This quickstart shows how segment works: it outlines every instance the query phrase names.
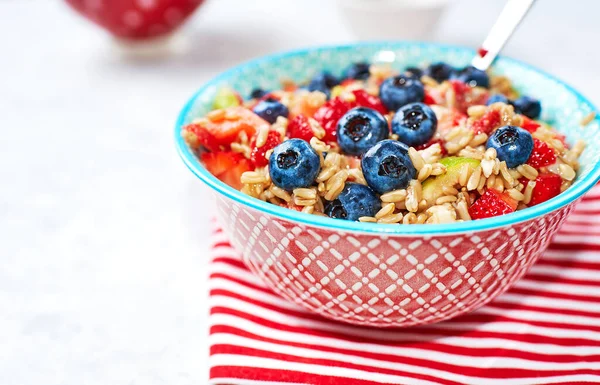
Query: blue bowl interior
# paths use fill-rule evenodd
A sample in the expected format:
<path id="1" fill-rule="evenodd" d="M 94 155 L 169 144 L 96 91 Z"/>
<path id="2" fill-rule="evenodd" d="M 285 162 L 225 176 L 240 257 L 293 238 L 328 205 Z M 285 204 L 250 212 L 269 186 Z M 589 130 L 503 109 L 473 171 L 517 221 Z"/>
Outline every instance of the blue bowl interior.
<path id="1" fill-rule="evenodd" d="M 444 61 L 455 66 L 466 66 L 474 55 L 473 49 L 426 43 L 396 42 L 381 42 L 308 49 L 273 55 L 253 60 L 224 72 L 203 86 L 191 99 L 182 110 L 175 127 L 176 140 L 179 153 L 190 170 L 211 187 L 227 197 L 261 211 L 294 221 L 311 225 L 350 231 L 401 234 L 445 234 L 487 230 L 531 219 L 557 209 L 580 197 L 600 179 L 600 150 L 597 138 L 600 133 L 600 115 L 584 128 L 579 122 L 591 112 L 598 110 L 584 97 L 565 83 L 529 65 L 510 58 L 499 58 L 492 67 L 492 73 L 507 75 L 519 92 L 540 99 L 542 104 L 542 120 L 547 121 L 564 134 L 571 145 L 578 139 L 587 141 L 587 147 L 580 160 L 581 166 L 577 180 L 566 192 L 542 204 L 507 215 L 481 220 L 447 224 L 413 226 L 409 225 L 389 225 L 343 221 L 310 215 L 283 208 L 257 200 L 231 188 L 219 181 L 206 170 L 181 138 L 180 131 L 182 126 L 209 112 L 216 92 L 222 86 L 231 86 L 245 97 L 255 88 L 276 89 L 280 87 L 279 79 L 286 77 L 302 83 L 318 71 L 327 70 L 338 75 L 352 62 L 367 61 L 374 63 L 388 63 L 400 71 L 408 66 L 423 66 L 436 61 Z"/>

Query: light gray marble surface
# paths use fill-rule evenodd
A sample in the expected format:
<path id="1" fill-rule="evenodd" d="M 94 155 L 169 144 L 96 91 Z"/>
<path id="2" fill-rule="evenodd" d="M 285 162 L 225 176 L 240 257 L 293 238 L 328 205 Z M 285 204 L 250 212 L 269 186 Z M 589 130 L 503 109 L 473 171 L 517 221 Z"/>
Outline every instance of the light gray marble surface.
<path id="1" fill-rule="evenodd" d="M 116 55 L 106 35 L 73 14 L 58 0 L 0 0 L 0 385 L 206 384 L 207 379 L 207 239 L 212 208 L 209 193 L 179 162 L 172 141 L 172 126 L 181 103 L 204 81 L 238 62 L 274 51 L 321 44 L 353 41 L 352 26 L 344 25 L 333 2 L 320 0 L 301 1 L 281 0 L 213 0 L 200 10 L 181 33 L 188 46 L 180 53 L 164 60 L 126 60 Z M 525 60 L 565 79 L 592 99 L 600 103 L 600 55 L 595 47 L 600 38 L 597 1 L 539 0 L 526 22 L 506 48 L 506 54 Z M 482 40 L 503 1 L 456 1 L 433 34 L 433 40 L 475 46 Z"/>

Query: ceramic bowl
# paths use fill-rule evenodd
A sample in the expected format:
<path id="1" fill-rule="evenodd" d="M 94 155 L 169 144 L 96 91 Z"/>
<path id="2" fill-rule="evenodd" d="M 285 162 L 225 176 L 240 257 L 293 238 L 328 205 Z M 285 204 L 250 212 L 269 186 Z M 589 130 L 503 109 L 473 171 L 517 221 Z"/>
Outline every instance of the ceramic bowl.
<path id="1" fill-rule="evenodd" d="M 493 68 L 493 73 L 509 75 L 520 92 L 542 99 L 543 120 L 550 122 L 566 135 L 569 144 L 582 137 L 589 145 L 582 155 L 579 175 L 573 186 L 557 197 L 536 206 L 507 215 L 487 219 L 450 224 L 422 225 L 392 225 L 352 222 L 304 214 L 257 200 L 225 185 L 207 171 L 180 137 L 181 126 L 208 112 L 217 89 L 227 84 L 246 95 L 256 86 L 268 89 L 278 88 L 278 78 L 289 77 L 297 81 L 305 80 L 318 70 L 327 69 L 339 74 L 344 67 L 355 61 L 388 62 L 399 69 L 409 66 L 422 66 L 434 61 L 444 61 L 456 66 L 465 66 L 475 53 L 469 49 L 425 43 L 383 42 L 307 49 L 264 57 L 241 65 L 223 73 L 204 85 L 183 108 L 176 123 L 175 132 L 178 150 L 186 166 L 214 191 L 220 220 L 232 243 L 250 269 L 281 296 L 325 317 L 354 324 L 382 327 L 399 327 L 436 322 L 471 311 L 485 304 L 506 290 L 519 279 L 538 258 L 581 196 L 600 179 L 600 140 L 600 121 L 598 117 L 583 129 L 579 122 L 583 117 L 596 110 L 582 95 L 561 81 L 524 63 L 508 58 L 499 58 Z"/>

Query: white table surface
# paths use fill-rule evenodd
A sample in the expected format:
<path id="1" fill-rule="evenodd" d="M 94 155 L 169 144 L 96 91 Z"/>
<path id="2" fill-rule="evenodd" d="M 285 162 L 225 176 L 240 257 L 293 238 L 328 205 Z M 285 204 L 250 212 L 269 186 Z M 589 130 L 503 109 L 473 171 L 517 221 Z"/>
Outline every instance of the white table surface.
<path id="1" fill-rule="evenodd" d="M 207 240 L 212 206 L 208 191 L 184 168 L 174 151 L 171 132 L 175 117 L 184 100 L 207 79 L 240 61 L 274 51 L 321 44 L 354 41 L 351 27 L 343 24 L 333 1 L 260 0 L 256 1 L 212 0 L 194 16 L 182 33 L 190 44 L 186 51 L 167 60 L 131 61 L 116 56 L 106 35 L 69 11 L 59 0 L 0 0 L 0 335 L 0 385 L 104 385 L 205 384 L 207 380 Z M 504 52 L 543 68 L 569 82 L 593 100 L 600 103 L 600 55 L 595 47 L 600 38 L 597 1 L 540 0 Z M 504 2 L 471 0 L 455 2 L 434 33 L 434 40 L 477 46 Z"/>

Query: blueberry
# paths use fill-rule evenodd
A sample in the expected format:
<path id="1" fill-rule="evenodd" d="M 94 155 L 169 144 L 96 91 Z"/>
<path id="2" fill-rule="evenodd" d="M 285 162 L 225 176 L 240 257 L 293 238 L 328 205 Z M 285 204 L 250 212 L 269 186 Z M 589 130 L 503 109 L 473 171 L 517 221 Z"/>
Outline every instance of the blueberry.
<path id="1" fill-rule="evenodd" d="M 424 98 L 424 88 L 422 83 L 417 79 L 412 76 L 402 75 L 397 76 L 386 79 L 380 86 L 380 96 L 381 100 L 388 110 L 393 111 L 407 104 L 414 102 L 422 102 Z"/>
<path id="2" fill-rule="evenodd" d="M 532 136 L 529 132 L 519 127 L 510 125 L 498 128 L 487 141 L 486 148 L 494 148 L 497 153 L 497 158 L 501 161 L 505 161 L 509 168 L 513 168 L 525 163 L 530 157 L 534 144 Z"/>
<path id="3" fill-rule="evenodd" d="M 491 105 L 491 104 L 500 102 L 503 103 L 508 104 L 510 103 L 508 99 L 505 95 L 501 94 L 494 94 L 489 97 L 487 102 L 486 105 Z"/>
<path id="4" fill-rule="evenodd" d="M 441 82 L 450 78 L 454 73 L 456 71 L 455 68 L 443 62 L 438 62 L 432 64 L 426 68 L 423 74 L 434 79 L 438 82 Z"/>
<path id="5" fill-rule="evenodd" d="M 380 210 L 381 206 L 380 199 L 369 187 L 356 183 L 346 183 L 345 187 L 335 200 L 326 204 L 325 212 L 329 217 L 353 221 L 357 221 L 360 217 L 367 216 L 373 217 Z"/>
<path id="6" fill-rule="evenodd" d="M 418 146 L 427 143 L 433 136 L 437 128 L 437 118 L 433 110 L 428 106 L 422 103 L 411 103 L 400 108 L 393 117 L 391 125 L 392 129 L 392 133 L 398 135 L 398 140 L 409 146 Z"/>
<path id="7" fill-rule="evenodd" d="M 337 137 L 338 143 L 342 151 L 348 154 L 357 156 L 361 155 L 378 142 L 387 138 L 389 133 L 389 129 L 387 121 L 382 114 L 373 109 L 365 107 L 357 107 L 347 112 L 337 123 Z"/>
<path id="8" fill-rule="evenodd" d="M 286 190 L 292 190 L 296 188 L 307 187 L 312 185 L 320 171 L 320 159 L 318 155 L 310 145 L 306 141 L 299 139 L 289 139 L 275 147 L 269 159 L 269 170 L 270 176 L 274 184 L 279 187 Z"/>
<path id="9" fill-rule="evenodd" d="M 324 93 L 329 97 L 330 93 L 330 89 L 339 84 L 339 80 L 334 76 L 330 73 L 326 71 L 316 74 L 307 86 L 308 90 L 312 92 L 313 91 L 320 91 Z"/>
<path id="10" fill-rule="evenodd" d="M 405 73 L 412 75 L 415 78 L 419 79 L 423 74 L 423 70 L 417 67 L 408 67 L 405 69 Z"/>
<path id="11" fill-rule="evenodd" d="M 259 102 L 252 111 L 271 124 L 275 122 L 279 116 L 288 117 L 289 112 L 287 107 L 276 99 L 269 98 Z"/>
<path id="12" fill-rule="evenodd" d="M 252 90 L 250 94 L 250 99 L 257 99 L 261 98 L 267 94 L 268 92 L 264 90 L 261 88 L 256 88 Z"/>
<path id="13" fill-rule="evenodd" d="M 515 109 L 515 111 L 531 119 L 536 119 L 540 117 L 541 111 L 541 105 L 539 100 L 526 96 L 522 96 L 512 102 Z"/>
<path id="14" fill-rule="evenodd" d="M 411 180 L 416 177 L 416 171 L 408 154 L 408 148 L 404 143 L 390 139 L 379 142 L 363 155 L 361 163 L 363 173 L 368 185 L 375 191 L 381 194 L 398 189 L 406 188 Z"/>
<path id="15" fill-rule="evenodd" d="M 465 83 L 472 87 L 477 86 L 487 88 L 489 88 L 489 77 L 486 72 L 470 66 L 464 68 L 450 78 L 456 79 Z"/>
<path id="16" fill-rule="evenodd" d="M 349 79 L 365 80 L 371 75 L 369 70 L 370 64 L 366 62 L 358 62 L 354 63 L 345 70 L 344 74 L 344 78 Z"/>

